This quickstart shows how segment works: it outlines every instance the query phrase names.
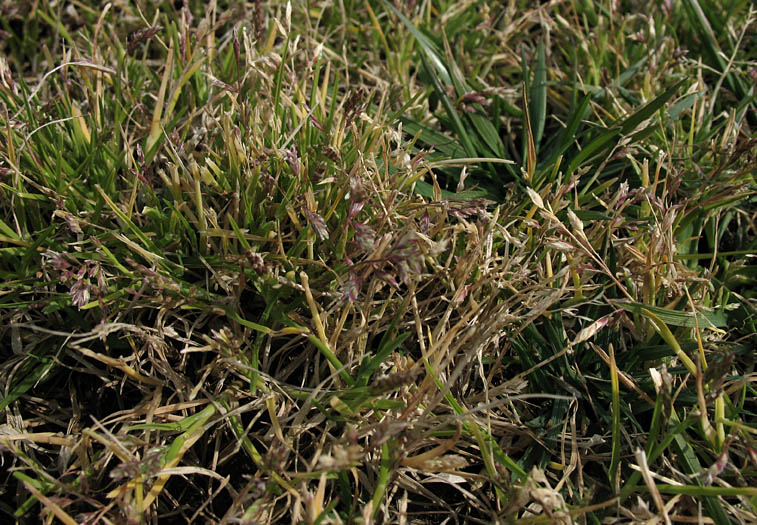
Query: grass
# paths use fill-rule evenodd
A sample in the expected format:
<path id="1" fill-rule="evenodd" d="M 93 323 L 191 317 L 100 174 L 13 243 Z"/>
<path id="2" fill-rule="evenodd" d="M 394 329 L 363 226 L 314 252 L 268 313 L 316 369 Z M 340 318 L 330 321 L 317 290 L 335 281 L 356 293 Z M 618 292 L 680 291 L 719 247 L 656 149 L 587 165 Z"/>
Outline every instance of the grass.
<path id="1" fill-rule="evenodd" d="M 0 397 L 1 511 L 4 521 L 82 523 L 206 522 L 211 523 L 604 523 L 630 521 L 749 523 L 757 519 L 757 420 L 755 400 L 755 221 L 757 209 L 754 7 L 744 0 L 660 2 L 644 10 L 609 0 L 533 2 L 203 2 L 34 2 L 2 6 L 0 56 Z"/>

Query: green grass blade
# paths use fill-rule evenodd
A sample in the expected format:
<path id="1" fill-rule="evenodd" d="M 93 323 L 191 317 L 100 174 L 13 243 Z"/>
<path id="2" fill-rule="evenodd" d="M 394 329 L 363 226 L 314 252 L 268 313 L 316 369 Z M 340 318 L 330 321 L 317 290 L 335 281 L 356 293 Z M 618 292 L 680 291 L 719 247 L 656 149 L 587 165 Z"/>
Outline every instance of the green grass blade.
<path id="1" fill-rule="evenodd" d="M 702 472 L 702 467 L 693 449 L 687 440 L 685 439 L 683 434 L 676 434 L 673 440 L 673 445 L 683 464 L 685 469 L 688 474 L 698 474 Z M 707 496 L 701 498 L 708 515 L 719 525 L 726 525 L 731 523 L 717 496 Z"/>
<path id="2" fill-rule="evenodd" d="M 392 470 L 392 452 L 389 442 L 382 444 L 381 453 L 381 458 L 378 477 L 371 502 L 373 508 L 372 513 L 374 517 L 377 516 L 386 491 Z"/>
<path id="3" fill-rule="evenodd" d="M 468 118 L 477 132 L 477 136 L 481 139 L 476 150 L 480 156 L 499 158 L 505 158 L 505 148 L 500 137 L 491 121 L 481 114 L 469 114 Z"/>
<path id="4" fill-rule="evenodd" d="M 466 151 L 458 141 L 434 129 L 409 119 L 403 118 L 402 121 L 404 131 L 414 136 L 419 135 L 419 140 L 431 147 L 436 151 L 448 158 L 460 158 L 466 156 Z"/>
<path id="5" fill-rule="evenodd" d="M 694 313 L 675 310 L 635 303 L 620 301 L 613 303 L 625 310 L 633 313 L 637 315 L 642 315 L 644 309 L 652 313 L 668 325 L 682 327 L 710 326 L 718 328 L 722 328 L 727 326 L 727 315 L 722 310 L 712 311 L 698 311 L 696 315 L 696 320 Z"/>
<path id="6" fill-rule="evenodd" d="M 612 128 L 602 132 L 596 137 L 577 154 L 570 163 L 566 172 L 566 177 L 574 173 L 578 167 L 591 158 L 599 154 L 610 147 L 613 141 L 620 137 L 620 128 Z"/>
<path id="7" fill-rule="evenodd" d="M 682 79 L 669 88 L 660 95 L 642 106 L 620 123 L 621 128 L 620 131 L 622 135 L 627 135 L 636 129 L 638 125 L 650 118 L 679 90 L 684 83 L 689 82 L 689 79 Z"/>
<path id="8" fill-rule="evenodd" d="M 452 80 L 448 69 L 445 65 L 441 57 L 441 53 L 436 45 L 394 6 L 386 0 L 384 0 L 384 5 L 392 11 L 403 23 L 411 33 L 421 47 L 422 54 L 427 57 L 436 72 L 441 78 L 442 82 L 447 85 L 452 85 Z"/>
<path id="9" fill-rule="evenodd" d="M 421 58 L 424 66 L 432 81 L 433 86 L 444 107 L 451 124 L 464 148 L 468 156 L 473 157 L 486 156 L 480 155 L 474 147 L 470 137 L 459 115 L 442 84 L 441 80 L 429 66 L 425 53 L 421 53 Z"/>
<path id="10" fill-rule="evenodd" d="M 613 345 L 611 344 L 609 348 L 612 397 L 612 439 L 611 460 L 609 466 L 609 475 L 611 487 L 616 487 L 618 470 L 620 463 L 620 447 L 621 443 L 620 420 L 621 414 L 618 372 Z"/>
<path id="11" fill-rule="evenodd" d="M 668 109 L 667 113 L 671 120 L 674 121 L 678 120 L 681 114 L 692 107 L 697 100 L 706 92 L 702 90 L 685 96 Z"/>
<path id="12" fill-rule="evenodd" d="M 684 0 L 683 4 L 692 23 L 692 27 L 696 29 L 699 36 L 704 42 L 706 51 L 713 65 L 718 69 L 720 73 L 726 73 L 725 78 L 730 88 L 742 99 L 746 94 L 746 89 L 742 82 L 730 72 L 723 54 L 709 20 L 698 0 Z"/>
<path id="13" fill-rule="evenodd" d="M 534 70 L 534 77 L 530 92 L 530 106 L 529 110 L 535 146 L 538 153 L 539 148 L 544 132 L 546 119 L 547 103 L 547 71 L 544 41 L 540 39 L 537 50 L 536 63 Z"/>
<path id="14" fill-rule="evenodd" d="M 390 355 L 395 350 L 402 345 L 407 338 L 412 334 L 405 332 L 392 339 L 382 343 L 375 355 L 370 357 L 366 356 L 359 369 L 355 383 L 359 386 L 363 386 L 367 385 L 370 378 L 373 374 Z"/>
<path id="15" fill-rule="evenodd" d="M 55 363 L 52 359 L 46 358 L 41 359 L 34 356 L 29 356 L 39 363 L 36 366 L 27 372 L 21 380 L 16 382 L 9 389 L 6 385 L 7 392 L 0 400 L 0 410 L 3 410 L 20 397 L 37 385 L 41 378 L 46 374 L 54 367 Z"/>

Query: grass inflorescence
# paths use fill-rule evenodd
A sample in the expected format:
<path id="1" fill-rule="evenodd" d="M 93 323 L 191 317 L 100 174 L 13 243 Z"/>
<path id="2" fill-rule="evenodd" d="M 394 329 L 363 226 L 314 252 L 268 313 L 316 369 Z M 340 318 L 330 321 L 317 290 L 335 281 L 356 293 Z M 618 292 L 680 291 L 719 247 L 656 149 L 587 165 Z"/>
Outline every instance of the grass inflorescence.
<path id="1" fill-rule="evenodd" d="M 757 517 L 757 407 L 755 403 L 755 237 L 757 142 L 755 9 L 748 1 L 666 0 L 645 9 L 612 0 L 477 2 L 184 2 L 20 2 L 0 5 L 0 342 L 0 456 L 0 511 L 5 521 L 83 523 L 480 523 L 753 522 Z"/>

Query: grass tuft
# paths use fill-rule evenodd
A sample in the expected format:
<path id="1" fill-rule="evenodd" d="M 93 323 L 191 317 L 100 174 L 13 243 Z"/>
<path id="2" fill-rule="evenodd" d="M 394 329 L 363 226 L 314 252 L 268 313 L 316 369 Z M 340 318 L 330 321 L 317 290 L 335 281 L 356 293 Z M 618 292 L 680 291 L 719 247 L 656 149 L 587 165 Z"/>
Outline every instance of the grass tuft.
<path id="1" fill-rule="evenodd" d="M 194 523 L 602 523 L 620 520 L 745 523 L 757 520 L 757 424 L 755 400 L 755 213 L 757 206 L 753 28 L 756 14 L 749 2 L 667 1 L 641 10 L 612 1 L 526 2 L 203 2 L 24 2 L 0 6 L 0 305 L 0 456 L 0 515 L 20 523 L 144 523 L 164 520 Z"/>

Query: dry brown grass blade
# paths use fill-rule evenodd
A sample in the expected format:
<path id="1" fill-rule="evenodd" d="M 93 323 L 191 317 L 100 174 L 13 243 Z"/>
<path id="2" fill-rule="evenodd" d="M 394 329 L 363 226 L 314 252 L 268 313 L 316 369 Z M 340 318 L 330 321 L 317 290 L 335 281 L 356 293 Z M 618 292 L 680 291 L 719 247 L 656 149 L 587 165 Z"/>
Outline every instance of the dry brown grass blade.
<path id="1" fill-rule="evenodd" d="M 132 379 L 139 382 L 155 386 L 163 386 L 164 382 L 145 376 L 136 371 L 134 368 L 125 363 L 123 359 L 112 358 L 103 354 L 92 351 L 78 345 L 72 345 L 72 347 L 85 356 L 91 358 L 104 364 L 122 371 L 125 374 Z"/>
<path id="2" fill-rule="evenodd" d="M 57 433 L 49 432 L 17 432 L 13 430 L 7 425 L 2 425 L 0 428 L 0 442 L 7 446 L 7 442 L 16 441 L 27 441 L 33 443 L 55 445 L 68 447 L 72 447 L 76 444 L 71 439 L 64 437 Z"/>
<path id="3" fill-rule="evenodd" d="M 621 370 L 618 369 L 618 377 L 620 381 L 625 387 L 634 391 L 651 406 L 655 406 L 655 402 L 643 391 L 639 387 L 634 380 Z M 590 344 L 592 348 L 602 359 L 610 367 L 610 356 L 600 347 L 593 343 Z"/>
<path id="4" fill-rule="evenodd" d="M 24 481 L 24 487 L 41 502 L 45 509 L 51 513 L 66 525 L 77 525 L 78 522 L 73 518 L 55 502 L 43 494 L 28 482 Z"/>
<path id="5" fill-rule="evenodd" d="M 663 518 L 666 525 L 671 525 L 671 521 L 661 495 L 657 488 L 653 477 L 648 466 L 645 452 L 641 449 L 637 449 L 635 452 L 636 462 L 640 469 L 643 478 L 651 494 L 657 508 Z"/>
<path id="6" fill-rule="evenodd" d="M 454 436 L 430 450 L 413 456 L 403 458 L 400 463 L 406 467 L 417 468 L 423 470 L 424 465 L 433 460 L 441 456 L 453 448 L 454 448 L 462 432 L 462 426 L 458 421 L 457 430 Z"/>

